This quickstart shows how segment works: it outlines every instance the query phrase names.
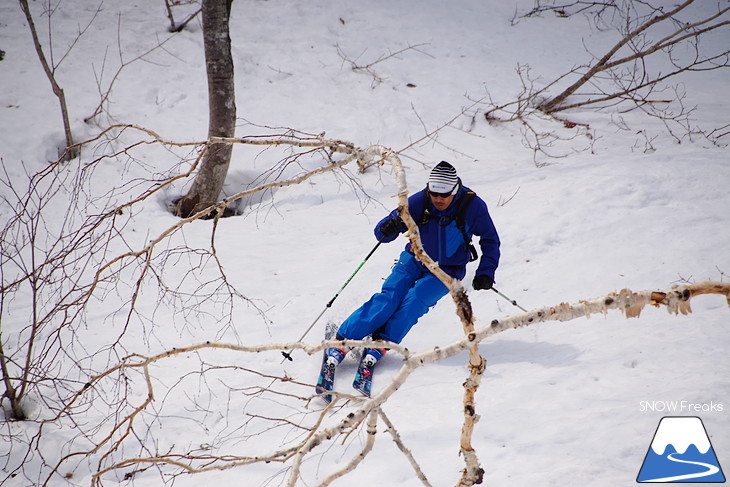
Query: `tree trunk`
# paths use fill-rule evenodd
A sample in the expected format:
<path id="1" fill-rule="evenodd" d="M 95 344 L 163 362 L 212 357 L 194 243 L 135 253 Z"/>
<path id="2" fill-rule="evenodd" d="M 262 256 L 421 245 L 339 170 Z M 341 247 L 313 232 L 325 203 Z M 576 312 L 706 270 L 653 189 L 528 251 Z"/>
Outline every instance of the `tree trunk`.
<path id="1" fill-rule="evenodd" d="M 19 0 L 20 6 L 28 22 L 34 45 L 36 51 L 45 73 L 51 84 L 54 95 L 58 98 L 60 105 L 66 143 L 66 148 L 62 156 L 63 160 L 68 161 L 76 157 L 80 150 L 74 146 L 64 91 L 58 84 L 55 75 L 55 66 L 49 65 L 39 39 L 27 0 Z"/>
<path id="2" fill-rule="evenodd" d="M 204 0 L 202 4 L 202 15 L 204 44 L 208 85 L 209 109 L 209 122 L 208 137 L 233 137 L 235 131 L 236 111 L 234 85 L 234 72 L 229 31 L 229 20 L 232 0 Z M 188 193 L 177 203 L 177 215 L 185 218 L 217 202 L 230 164 L 232 144 L 213 144 L 209 143 L 204 154 L 199 171 Z"/>

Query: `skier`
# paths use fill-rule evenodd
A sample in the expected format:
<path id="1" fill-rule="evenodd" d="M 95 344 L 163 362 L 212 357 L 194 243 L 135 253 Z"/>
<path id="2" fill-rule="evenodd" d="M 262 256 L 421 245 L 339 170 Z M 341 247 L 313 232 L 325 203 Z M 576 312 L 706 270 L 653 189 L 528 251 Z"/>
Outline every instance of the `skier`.
<path id="1" fill-rule="evenodd" d="M 500 254 L 500 241 L 485 202 L 462 184 L 454 167 L 446 161 L 441 161 L 431 172 L 425 189 L 408 197 L 409 210 L 418 226 L 424 250 L 448 275 L 461 280 L 466 274 L 466 263 L 476 259 L 476 251 L 471 244 L 472 235 L 478 235 L 482 254 L 473 282 L 474 290 L 487 290 L 492 288 Z M 336 339 L 361 340 L 369 335 L 374 339 L 400 343 L 417 321 L 448 292 L 448 288 L 420 262 L 415 258 L 409 242 L 380 291 L 375 294 L 343 322 L 337 331 Z M 367 348 L 363 353 L 361 365 L 353 385 L 367 396 L 370 391 L 370 378 L 374 364 L 387 352 L 382 348 Z M 407 227 L 394 210 L 377 224 L 374 231 L 376 239 L 391 243 Z M 322 374 L 334 376 L 334 368 L 346 357 L 347 349 L 340 347 L 327 348 Z M 331 390 L 331 381 L 321 377 L 317 391 Z M 359 387 L 359 379 L 367 379 L 364 388 Z M 360 377 L 364 372 L 368 377 Z"/>

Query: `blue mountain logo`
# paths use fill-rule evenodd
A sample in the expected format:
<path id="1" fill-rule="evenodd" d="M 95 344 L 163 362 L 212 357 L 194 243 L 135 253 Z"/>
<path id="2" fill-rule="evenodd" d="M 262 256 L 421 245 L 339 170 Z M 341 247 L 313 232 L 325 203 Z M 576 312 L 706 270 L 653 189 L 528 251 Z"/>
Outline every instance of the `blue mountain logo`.
<path id="1" fill-rule="evenodd" d="M 726 480 L 701 419 L 697 417 L 664 417 L 660 421 L 637 478 L 637 483 L 668 483 L 673 482 L 696 483 L 724 483 Z"/>

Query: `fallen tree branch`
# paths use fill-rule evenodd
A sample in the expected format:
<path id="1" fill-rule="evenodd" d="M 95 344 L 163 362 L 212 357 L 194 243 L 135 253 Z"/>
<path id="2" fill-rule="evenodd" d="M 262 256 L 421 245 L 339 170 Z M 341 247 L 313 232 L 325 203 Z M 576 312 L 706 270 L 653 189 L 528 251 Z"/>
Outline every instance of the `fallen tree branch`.
<path id="1" fill-rule="evenodd" d="M 413 468 L 419 480 L 427 487 L 431 487 L 430 483 L 413 456 L 411 452 L 404 444 L 399 434 L 390 420 L 380 408 L 379 413 L 381 418 L 387 427 L 387 431 L 389 432 L 399 449 L 406 457 Z"/>
<path id="2" fill-rule="evenodd" d="M 484 471 L 481 467 L 471 442 L 474 426 L 480 417 L 476 414 L 475 397 L 477 391 L 486 366 L 486 360 L 480 355 L 477 342 L 473 341 L 467 345 L 469 352 L 469 366 L 470 374 L 464 385 L 464 397 L 463 401 L 464 421 L 462 428 L 460 443 L 460 452 L 463 456 L 466 464 L 462 477 L 458 485 L 465 486 L 480 484 L 483 480 Z M 413 251 L 417 259 L 425 265 L 447 287 L 456 307 L 456 313 L 460 320 L 465 336 L 469 337 L 474 335 L 474 324 L 471 304 L 459 280 L 453 278 L 444 272 L 426 253 L 422 245 L 417 224 L 408 211 L 407 193 L 402 185 L 403 190 L 399 193 L 400 203 L 398 209 L 399 215 L 408 228 L 408 236 Z M 394 170 L 399 181 L 405 182 L 405 176 L 401 165 L 394 163 Z"/>
<path id="3" fill-rule="evenodd" d="M 711 281 L 704 281 L 697 283 L 677 286 L 665 291 L 643 291 L 633 292 L 627 289 L 598 298 L 573 304 L 562 303 L 556 306 L 546 307 L 506 319 L 501 321 L 495 320 L 487 327 L 477 330 L 477 339 L 481 340 L 496 333 L 512 328 L 517 328 L 544 321 L 567 321 L 599 313 L 604 314 L 613 309 L 622 311 L 627 318 L 638 317 L 647 304 L 655 306 L 665 306 L 670 313 L 686 315 L 691 312 L 690 302 L 691 298 L 706 294 L 714 294 L 725 295 L 730 307 L 730 283 L 726 283 Z"/>
<path id="4" fill-rule="evenodd" d="M 456 355 L 481 342 L 488 337 L 505 330 L 547 321 L 568 321 L 598 313 L 604 314 L 610 309 L 621 310 L 627 318 L 638 317 L 642 309 L 648 304 L 656 306 L 665 305 L 670 313 L 688 314 L 691 310 L 689 304 L 692 297 L 707 294 L 715 294 L 724 295 L 730 307 L 730 283 L 706 281 L 694 284 L 674 287 L 665 291 L 654 290 L 634 292 L 627 289 L 598 298 L 573 304 L 562 303 L 556 306 L 543 308 L 502 320 L 494 320 L 488 326 L 478 329 L 452 344 L 406 357 L 403 365 L 393 376 L 390 383 L 381 389 L 379 393 L 359 406 L 356 410 L 351 412 L 338 424 L 318 432 L 310 438 L 307 445 L 308 451 L 362 421 L 373 409 L 381 406 L 393 394 L 404 385 L 411 373 L 421 366 Z M 467 469 L 459 482 L 463 485 L 475 479 L 469 476 L 469 469 L 479 464 L 473 449 L 465 459 Z M 468 425 L 466 421 L 462 432 L 462 441 Z M 465 391 L 465 400 L 469 397 Z"/>
<path id="5" fill-rule="evenodd" d="M 376 408 L 371 411 L 368 416 L 366 432 L 367 432 L 367 438 L 365 444 L 360 452 L 352 458 L 348 464 L 338 471 L 333 473 L 324 480 L 321 485 L 323 487 L 330 485 L 335 480 L 344 476 L 355 469 L 362 461 L 372 449 L 374 445 L 377 432 L 377 420 L 380 409 Z"/>
<path id="6" fill-rule="evenodd" d="M 605 314 L 610 310 L 620 310 L 627 318 L 638 317 L 646 305 L 665 306 L 670 313 L 686 315 L 691 312 L 690 302 L 692 298 L 707 294 L 722 294 L 730 307 L 730 283 L 707 281 L 692 284 L 675 286 L 667 290 L 650 290 L 634 292 L 626 289 L 597 298 L 572 304 L 565 303 L 538 309 L 502 320 L 494 320 L 489 325 L 475 330 L 461 339 L 446 346 L 414 354 L 395 344 L 383 342 L 404 356 L 403 365 L 374 397 L 368 399 L 349 396 L 356 406 L 336 409 L 335 401 L 322 411 L 304 439 L 277 451 L 251 457 L 227 455 L 209 456 L 204 466 L 192 466 L 192 457 L 180 454 L 142 458 L 129 458 L 117 461 L 112 465 L 101 469 L 94 477 L 98 480 L 102 473 L 137 464 L 143 465 L 152 463 L 172 465 L 189 473 L 221 470 L 253 464 L 293 462 L 288 481 L 288 485 L 296 485 L 300 478 L 300 466 L 309 453 L 364 424 L 369 429 L 365 447 L 344 468 L 327 477 L 324 485 L 353 470 L 371 449 L 374 438 L 374 425 L 378 415 L 383 419 L 400 448 L 406 456 L 424 485 L 429 485 L 412 456 L 404 450 L 392 425 L 384 416 L 380 408 L 407 380 L 413 372 L 423 365 L 439 361 L 471 349 L 489 337 L 503 331 L 548 321 L 568 321 L 600 313 Z M 301 349 L 312 355 L 331 345 L 333 341 L 325 341 L 315 347 L 300 342 L 291 344 L 267 344 L 255 346 L 207 342 L 189 347 L 172 349 L 149 357 L 137 355 L 130 357 L 117 367 L 95 377 L 76 395 L 80 396 L 95 388 L 99 382 L 127 369 L 137 368 L 142 370 L 148 393 L 140 405 L 118 424 L 117 429 L 124 425 L 126 431 L 131 431 L 133 423 L 141 410 L 148 406 L 155 395 L 148 371 L 151 364 L 176 356 L 189 356 L 192 352 L 207 349 L 224 349 L 246 353 L 277 352 L 283 348 Z M 462 485 L 479 480 L 469 476 L 468 469 L 479 464 L 475 452 L 471 451 L 465 472 L 460 481 Z M 335 414 L 343 417 L 334 424 L 325 428 L 322 421 L 326 414 Z M 469 431 L 468 419 L 473 415 L 466 415 L 462 436 Z M 372 342 L 348 341 L 347 345 L 364 346 Z M 109 444 L 115 451 L 121 446 L 119 440 Z M 293 385 L 313 390 L 313 386 L 299 383 Z"/>
<path id="7" fill-rule="evenodd" d="M 263 414 L 247 407 L 243 432 L 253 423 L 263 423 L 263 428 L 246 433 L 236 446 L 251 445 L 248 439 L 265 435 L 277 435 L 273 441 L 260 442 L 276 449 L 266 452 L 254 444 L 255 454 L 237 448 L 234 454 L 226 454 L 221 437 L 215 437 L 216 444 L 197 450 L 174 445 L 158 450 L 147 442 L 155 442 L 154 434 L 140 435 L 137 430 L 146 429 L 150 421 L 164 421 L 166 409 L 179 407 L 178 399 L 191 402 L 192 408 L 186 410 L 194 422 L 196 412 L 204 412 L 203 421 L 212 416 L 226 417 L 228 404 L 198 405 L 195 391 L 186 390 L 184 379 L 198 376 L 211 397 L 216 387 L 222 387 L 227 394 L 254 398 L 264 394 L 295 399 L 308 406 L 315 397 L 313 385 L 284 376 L 234 366 L 224 351 L 249 354 L 298 349 L 312 355 L 336 343 L 328 340 L 314 346 L 300 342 L 284 344 L 242 345 L 209 341 L 187 347 L 170 349 L 150 356 L 131 354 L 106 371 L 95 375 L 64 401 L 64 407 L 43 425 L 48 425 L 92 402 L 95 396 L 113 394 L 114 411 L 91 427 L 78 426 L 89 442 L 61 458 L 51 472 L 51 477 L 73 458 L 87 457 L 96 464 L 93 482 L 102 485 L 102 476 L 123 469 L 167 465 L 175 475 L 182 473 L 199 473 L 257 464 L 286 464 L 284 484 L 297 485 L 304 480 L 301 469 L 310 454 L 324 446 L 325 451 L 335 448 L 338 439 L 351 444 L 350 435 L 367 427 L 366 443 L 345 467 L 323 476 L 325 485 L 354 470 L 373 447 L 377 418 L 382 417 L 393 437 L 425 486 L 429 484 L 411 454 L 402 446 L 394 427 L 385 417 L 381 408 L 420 366 L 468 351 L 468 377 L 464 383 L 463 420 L 459 442 L 465 466 L 457 485 L 467 486 L 482 483 L 484 472 L 472 444 L 472 434 L 479 417 L 475 399 L 487 363 L 479 352 L 479 344 L 488 337 L 502 331 L 545 321 L 567 321 L 618 308 L 628 317 L 637 317 L 646 305 L 665 306 L 672 313 L 689 314 L 691 298 L 703 294 L 722 294 L 730 304 L 730 283 L 706 282 L 674 287 L 668 290 L 635 292 L 624 290 L 593 300 L 542 308 L 502 320 L 494 320 L 488 326 L 477 329 L 468 296 L 460 282 L 445 274 L 423 249 L 417 227 L 408 209 L 408 194 L 404 171 L 397 152 L 378 145 L 362 149 L 348 142 L 312 135 L 287 132 L 286 134 L 223 139 L 178 144 L 204 147 L 212 143 L 295 146 L 344 155 L 338 161 L 327 156 L 326 163 L 294 174 L 291 178 L 269 183 L 241 192 L 165 229 L 160 229 L 156 238 L 146 239 L 137 251 L 132 250 L 103 263 L 92 272 L 96 282 L 113 271 L 110 266 L 125 260 L 143 259 L 147 262 L 155 247 L 185 224 L 214 212 L 220 214 L 232 201 L 275 186 L 288 186 L 355 161 L 362 167 L 375 163 L 386 163 L 392 166 L 397 185 L 398 210 L 408 229 L 408 237 L 417 258 L 448 287 L 463 329 L 463 338 L 453 343 L 416 354 L 399 345 L 387 342 L 346 341 L 345 346 L 383 346 L 403 356 L 403 364 L 373 398 L 336 394 L 331 404 L 324 408 L 297 407 L 294 415 L 263 410 Z M 181 380 L 171 385 L 157 379 L 153 373 L 174 359 L 187 366 L 197 358 L 203 366 L 193 367 L 191 372 L 179 372 Z M 232 367 L 250 377 L 258 376 L 271 382 L 266 387 L 249 380 L 234 384 L 209 379 L 216 371 Z M 202 360 L 206 350 L 218 357 L 223 355 L 224 365 L 211 365 Z M 158 143 L 169 144 L 153 132 L 133 126 L 118 126 L 123 129 L 141 130 Z M 161 179 L 145 194 L 152 194 L 169 182 Z M 124 389 L 115 390 L 118 383 L 125 383 Z M 136 381 L 142 385 L 132 395 Z M 142 448 L 127 445 L 136 441 Z M 278 429 L 286 430 L 280 438 Z"/>

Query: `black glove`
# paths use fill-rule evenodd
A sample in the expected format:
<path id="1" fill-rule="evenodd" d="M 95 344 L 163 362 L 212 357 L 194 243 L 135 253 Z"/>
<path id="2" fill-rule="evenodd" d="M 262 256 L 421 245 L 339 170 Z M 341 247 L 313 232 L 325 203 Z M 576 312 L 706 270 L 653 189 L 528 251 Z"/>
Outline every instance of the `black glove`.
<path id="1" fill-rule="evenodd" d="M 400 233 L 402 227 L 401 222 L 398 218 L 393 217 L 383 222 L 380 226 L 380 231 L 384 237 L 389 237 Z"/>
<path id="2" fill-rule="evenodd" d="M 491 289 L 494 283 L 493 278 L 487 275 L 476 275 L 473 280 L 473 288 L 476 290 L 487 290 Z"/>

